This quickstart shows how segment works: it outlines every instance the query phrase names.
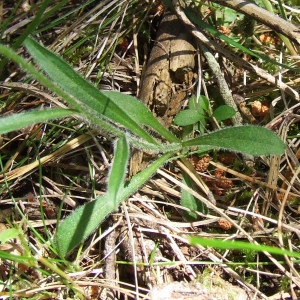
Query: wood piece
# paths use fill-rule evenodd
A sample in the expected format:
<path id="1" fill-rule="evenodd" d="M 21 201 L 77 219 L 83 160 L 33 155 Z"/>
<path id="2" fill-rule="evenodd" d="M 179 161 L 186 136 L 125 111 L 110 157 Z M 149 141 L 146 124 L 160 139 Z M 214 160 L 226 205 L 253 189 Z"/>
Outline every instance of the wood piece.
<path id="1" fill-rule="evenodd" d="M 280 81 L 275 77 L 259 67 L 248 62 L 238 56 L 229 50 L 223 47 L 219 44 L 213 40 L 208 38 L 201 32 L 198 29 L 190 20 L 186 15 L 183 9 L 178 5 L 176 0 L 173 0 L 175 10 L 177 14 L 184 24 L 189 27 L 190 32 L 196 37 L 198 41 L 206 46 L 215 52 L 218 52 L 222 54 L 231 61 L 235 64 L 264 79 L 268 82 L 278 87 L 282 91 L 288 94 L 292 97 L 297 101 L 300 101 L 300 96 L 298 92 L 286 84 Z M 189 11 L 189 14 L 196 18 L 196 15 L 191 11 Z M 222 1 L 225 3 L 226 1 Z"/>
<path id="2" fill-rule="evenodd" d="M 295 42 L 299 45 L 300 43 L 300 32 L 299 28 L 290 22 L 285 20 L 277 15 L 262 8 L 255 4 L 250 1 L 244 0 L 226 0 L 228 1 L 220 0 L 215 0 L 212 2 L 225 6 L 229 7 L 244 14 L 245 14 L 269 27 L 275 31 L 283 34 L 287 37 Z"/>
<path id="3" fill-rule="evenodd" d="M 155 44 L 151 52 L 148 64 L 142 79 L 139 97 L 159 119 L 162 123 L 168 127 L 170 126 L 174 117 L 180 110 L 184 100 L 191 92 L 193 86 L 195 61 L 195 49 L 193 43 L 193 38 L 187 31 L 178 18 L 170 12 L 167 11 L 160 25 Z"/>
<path id="4" fill-rule="evenodd" d="M 174 117 L 180 110 L 185 100 L 189 97 L 192 92 L 196 75 L 194 74 L 195 62 L 195 55 L 194 38 L 185 28 L 177 16 L 170 12 L 166 12 L 160 24 L 155 43 L 151 52 L 146 69 L 142 77 L 139 97 L 144 104 L 149 108 L 162 124 L 169 128 L 171 125 Z M 130 176 L 132 176 L 144 168 L 153 157 L 148 154 L 134 148 L 130 164 Z"/>

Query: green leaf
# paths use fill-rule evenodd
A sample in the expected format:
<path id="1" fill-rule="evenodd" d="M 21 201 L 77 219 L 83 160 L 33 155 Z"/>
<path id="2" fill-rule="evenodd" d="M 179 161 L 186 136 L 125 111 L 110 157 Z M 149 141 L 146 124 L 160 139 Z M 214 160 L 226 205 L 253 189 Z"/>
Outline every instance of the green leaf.
<path id="1" fill-rule="evenodd" d="M 103 117 L 120 124 L 140 137 L 153 144 L 157 144 L 159 143 L 132 118 L 130 118 L 126 111 L 126 107 L 121 108 L 112 101 L 95 87 L 73 70 L 71 66 L 67 64 L 64 60 L 40 45 L 32 39 L 28 38 L 24 42 L 25 46 L 30 53 L 41 67 L 55 83 L 59 86 L 77 102 L 75 109 L 77 109 L 89 119 L 89 115 Z"/>
<path id="2" fill-rule="evenodd" d="M 107 192 L 111 201 L 114 203 L 114 208 L 117 209 L 116 202 L 117 204 L 117 196 L 121 188 L 124 184 L 124 180 L 127 168 L 129 157 L 129 145 L 125 135 L 118 139 L 116 143 L 114 154 L 113 162 L 111 167 L 110 172 L 108 183 L 108 188 Z"/>
<path id="3" fill-rule="evenodd" d="M 181 192 L 181 202 L 180 202 L 182 206 L 191 210 L 192 211 L 183 211 L 183 215 L 186 220 L 186 221 L 191 222 L 197 221 L 199 219 L 199 215 L 196 214 L 195 211 L 201 212 L 201 213 L 205 214 L 207 213 L 207 209 L 205 205 L 198 199 L 194 197 L 194 196 L 184 189 L 182 189 Z M 184 172 L 182 173 L 183 177 L 183 178 L 182 182 L 189 187 L 195 190 L 197 188 L 194 183 L 188 175 Z"/>
<path id="4" fill-rule="evenodd" d="M 224 18 L 224 23 L 229 26 L 234 22 L 237 17 L 237 12 L 233 10 L 226 7 L 222 13 L 222 10 L 217 11 L 218 18 Z M 224 16 L 223 14 L 224 12 Z"/>
<path id="5" fill-rule="evenodd" d="M 200 105 L 206 113 L 210 113 L 210 103 L 207 97 L 203 95 L 200 95 L 199 100 Z"/>
<path id="6" fill-rule="evenodd" d="M 269 253 L 283 255 L 287 255 L 293 257 L 300 258 L 300 253 L 283 249 L 276 247 L 269 246 L 263 245 L 257 245 L 249 242 L 235 241 L 223 241 L 215 239 L 210 239 L 193 236 L 189 238 L 191 245 L 199 245 L 217 248 L 218 249 L 231 250 L 229 249 L 242 250 L 244 251 L 245 249 L 254 251 L 259 252 L 265 251 Z"/>
<path id="7" fill-rule="evenodd" d="M 12 47 L 14 49 L 18 49 L 26 37 L 30 34 L 31 34 L 34 29 L 38 27 L 38 26 L 43 20 L 42 16 L 45 12 L 49 6 L 51 2 L 50 0 L 44 0 L 46 1 L 42 1 L 40 8 L 38 9 L 31 20 L 25 28 L 20 33 L 13 41 L 14 41 Z M 5 58 L 6 59 L 1 59 L 0 64 L 0 72 L 1 74 L 7 62 L 7 59 Z M 5 31 L 2 27 L 1 30 L 1 39 L 2 41 L 2 36 Z"/>
<path id="8" fill-rule="evenodd" d="M 10 228 L 5 230 L 0 233 L 0 242 L 3 244 L 5 244 L 8 240 L 13 239 L 18 237 L 19 233 L 19 231 L 15 228 Z"/>
<path id="9" fill-rule="evenodd" d="M 0 134 L 6 133 L 23 128 L 36 123 L 42 122 L 46 122 L 50 120 L 63 118 L 71 115 L 78 114 L 76 110 L 53 108 L 55 109 L 51 109 L 39 110 L 33 111 L 10 115 L 5 117 L 0 118 Z"/>
<path id="10" fill-rule="evenodd" d="M 199 106 L 199 101 L 198 103 L 197 98 L 194 94 L 189 100 L 188 105 L 189 108 L 193 110 L 197 110 Z"/>
<path id="11" fill-rule="evenodd" d="M 185 126 L 194 124 L 198 122 L 202 119 L 204 118 L 204 116 L 199 114 L 196 110 L 190 109 L 185 109 L 187 110 L 180 111 L 176 116 L 173 121 L 176 125 L 181 126 Z"/>
<path id="12" fill-rule="evenodd" d="M 15 262 L 19 262 L 25 265 L 31 266 L 32 268 L 33 263 L 36 262 L 36 257 L 32 256 L 16 255 L 10 254 L 10 253 L 6 251 L 0 250 L 0 258 Z"/>
<path id="13" fill-rule="evenodd" d="M 221 105 L 214 111 L 212 116 L 219 122 L 224 120 L 229 119 L 235 115 L 236 111 L 231 106 L 225 105 Z"/>
<path id="14" fill-rule="evenodd" d="M 201 116 L 205 112 L 209 114 L 210 113 L 209 106 L 210 106 L 209 101 L 206 96 L 202 95 L 201 94 L 198 100 L 196 96 L 192 96 L 189 101 L 189 108 L 192 109 L 197 110 Z"/>
<path id="15" fill-rule="evenodd" d="M 129 95 L 128 95 L 113 91 L 103 91 L 102 93 L 108 97 L 112 101 L 117 105 L 122 108 L 126 108 L 127 114 L 138 123 L 145 125 L 157 131 L 160 135 L 166 139 L 171 142 L 179 142 L 179 139 L 175 136 L 164 126 L 158 121 L 144 104 L 139 100 Z"/>
<path id="16" fill-rule="evenodd" d="M 156 160 L 144 170 L 132 177 L 129 183 L 121 188 L 118 193 L 116 199 L 116 203 L 113 203 L 109 194 L 107 193 L 97 198 L 97 199 L 82 206 L 77 209 L 70 215 L 58 226 L 55 237 L 55 242 L 59 254 L 63 257 L 67 255 L 72 250 L 89 236 L 109 214 L 115 210 L 115 206 L 118 206 L 121 202 L 125 200 L 151 177 L 156 171 L 160 167 L 170 158 L 173 153 L 166 153 Z"/>
<path id="17" fill-rule="evenodd" d="M 98 129 L 104 130 L 117 137 L 123 136 L 124 132 L 124 127 L 119 126 L 114 122 L 109 121 L 105 116 L 102 116 L 94 110 L 86 106 L 77 99 L 70 95 L 54 82 L 53 82 L 41 72 L 21 57 L 11 49 L 0 44 L 0 54 L 6 56 L 14 61 L 18 64 L 45 86 L 58 95 L 63 99 L 70 104 L 70 106 L 76 109 L 86 123 Z M 126 131 L 126 135 L 130 137 L 130 143 L 136 147 L 139 147 L 151 151 L 164 153 L 181 149 L 180 142 L 175 136 L 170 133 L 167 133 L 167 129 L 165 128 L 157 121 L 157 123 L 161 130 L 161 134 L 168 140 L 174 142 L 166 144 L 162 144 L 156 140 L 142 128 L 139 128 L 146 134 L 141 136 L 136 136 L 131 134 L 130 130 Z M 121 109 L 126 111 L 128 105 L 124 105 Z M 129 97 L 135 101 L 134 103 L 138 103 L 137 98 Z M 129 113 L 130 116 L 134 119 L 134 115 Z M 100 91 L 96 90 L 97 94 Z M 122 97 L 121 92 L 119 97 Z M 140 127 L 137 124 L 136 127 Z"/>
<path id="18" fill-rule="evenodd" d="M 55 239 L 56 246 L 59 254 L 63 257 L 88 237 L 95 230 L 108 214 L 115 210 L 115 204 L 111 200 L 109 194 L 104 194 L 95 200 L 83 205 L 70 214 L 58 227 L 56 232 Z"/>
<path id="19" fill-rule="evenodd" d="M 187 16 L 192 22 L 196 24 L 201 28 L 205 30 L 215 37 L 219 38 L 228 44 L 240 50 L 245 53 L 249 54 L 249 55 L 263 60 L 282 67 L 285 68 L 292 70 L 298 73 L 300 72 L 300 68 L 294 68 L 290 66 L 279 63 L 276 61 L 264 55 L 261 55 L 255 52 L 239 43 L 235 41 L 231 38 L 223 34 L 214 27 L 204 21 L 194 12 L 189 8 L 188 7 L 185 11 Z"/>
<path id="20" fill-rule="evenodd" d="M 89 109 L 83 109 L 83 105 L 76 100 L 73 99 L 73 97 L 61 89 L 57 84 L 53 82 L 47 77 L 43 73 L 36 69 L 36 67 L 29 63 L 15 52 L 11 49 L 7 47 L 0 44 L 0 53 L 5 56 L 9 58 L 21 66 L 25 70 L 34 77 L 41 83 L 50 90 L 54 92 L 67 102 L 77 109 L 78 113 L 83 111 L 86 114 L 82 115 L 86 122 L 93 125 L 101 129 L 111 133 L 116 136 L 120 136 L 124 134 L 121 129 L 117 127 L 113 124 L 106 122 L 101 118 L 93 111 L 89 111 Z"/>
<path id="21" fill-rule="evenodd" d="M 185 141 L 181 144 L 185 147 L 188 147 L 200 145 L 208 145 L 216 147 L 249 154 L 252 155 L 261 155 L 280 154 L 284 153 L 286 147 L 284 143 L 276 134 L 269 130 L 263 127 L 249 125 L 249 126 L 232 127 L 213 132 L 206 135 L 201 136 L 197 138 Z"/>

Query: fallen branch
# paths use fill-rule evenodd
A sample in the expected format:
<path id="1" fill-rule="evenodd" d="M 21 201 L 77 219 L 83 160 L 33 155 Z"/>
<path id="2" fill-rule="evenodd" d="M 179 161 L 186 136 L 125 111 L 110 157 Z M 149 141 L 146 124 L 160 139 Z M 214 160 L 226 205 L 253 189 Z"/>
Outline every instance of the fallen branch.
<path id="1" fill-rule="evenodd" d="M 213 0 L 212 2 L 231 8 L 244 14 L 249 16 L 279 33 L 281 33 L 300 45 L 300 29 L 291 23 L 268 11 L 251 2 L 244 0 Z"/>
<path id="2" fill-rule="evenodd" d="M 275 77 L 262 69 L 244 60 L 232 52 L 224 48 L 214 41 L 210 39 L 201 32 L 189 19 L 186 15 L 184 11 L 179 4 L 177 0 L 173 0 L 173 3 L 175 11 L 178 16 L 182 21 L 188 28 L 191 33 L 203 44 L 217 53 L 221 53 L 230 60 L 234 63 L 253 73 L 279 88 L 282 91 L 288 94 L 293 98 L 298 101 L 300 101 L 300 97 L 298 92 L 293 89 L 286 84 L 280 81 Z"/>

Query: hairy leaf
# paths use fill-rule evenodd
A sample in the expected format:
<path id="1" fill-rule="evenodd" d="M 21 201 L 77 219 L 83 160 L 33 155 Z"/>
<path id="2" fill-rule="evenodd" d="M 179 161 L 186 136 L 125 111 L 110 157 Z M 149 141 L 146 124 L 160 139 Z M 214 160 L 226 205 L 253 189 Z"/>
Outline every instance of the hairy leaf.
<path id="1" fill-rule="evenodd" d="M 286 147 L 284 143 L 276 134 L 269 130 L 263 127 L 255 126 L 241 126 L 237 127 L 231 127 L 223 129 L 201 136 L 197 138 L 182 142 L 182 146 L 188 147 L 200 145 L 206 145 L 213 146 L 218 148 L 222 148 L 234 151 L 246 153 L 252 155 L 261 155 L 280 154 L 284 153 Z"/>
<path id="2" fill-rule="evenodd" d="M 79 113 L 75 110 L 67 109 L 52 108 L 54 109 L 36 110 L 17 114 L 13 114 L 5 117 L 0 118 L 0 134 L 6 133 L 23 128 L 36 123 L 49 121 L 50 120 L 57 119 L 73 115 Z"/>
<path id="3" fill-rule="evenodd" d="M 13 239 L 17 238 L 20 233 L 19 233 L 18 229 L 14 228 L 10 228 L 3 230 L 0 234 L 0 240 L 1 244 L 5 244 L 8 241 L 12 239 Z"/>
<path id="4" fill-rule="evenodd" d="M 103 91 L 102 93 L 108 97 L 117 105 L 122 108 L 125 109 L 127 114 L 138 123 L 145 125 L 155 130 L 159 133 L 170 142 L 177 142 L 180 140 L 173 135 L 170 131 L 157 120 L 146 106 L 139 100 L 129 95 L 123 94 L 119 92 L 111 91 Z"/>
<path id="5" fill-rule="evenodd" d="M 207 213 L 207 209 L 205 205 L 198 199 L 196 198 L 186 190 L 182 188 L 181 195 L 181 202 L 180 202 L 182 206 L 191 210 L 192 211 L 183 211 L 183 215 L 186 220 L 186 221 L 191 222 L 197 221 L 199 219 L 199 215 L 197 215 L 195 211 L 202 212 L 200 213 L 205 214 Z M 187 185 L 189 187 L 195 190 L 197 188 L 191 178 L 184 172 L 182 173 L 183 177 L 183 183 Z"/>
<path id="6" fill-rule="evenodd" d="M 160 157 L 145 169 L 133 177 L 128 184 L 122 187 L 117 196 L 116 204 L 112 200 L 109 194 L 107 193 L 99 197 L 95 200 L 80 207 L 70 215 L 58 226 L 55 237 L 55 241 L 59 254 L 64 257 L 73 249 L 88 237 L 99 225 L 107 216 L 107 215 L 115 210 L 115 204 L 117 206 L 128 197 L 150 178 L 156 171 L 156 170 L 168 160 L 171 155 L 169 152 L 169 154 L 165 154 Z"/>
<path id="7" fill-rule="evenodd" d="M 114 156 L 112 166 L 110 170 L 108 185 L 108 189 L 107 191 L 109 199 L 113 202 L 115 209 L 117 209 L 116 203 L 117 201 L 117 196 L 120 190 L 123 186 L 129 158 L 129 145 L 125 135 L 118 139 L 115 146 Z"/>
<path id="8" fill-rule="evenodd" d="M 78 109 L 83 115 L 87 115 L 87 119 L 89 114 L 102 116 L 122 125 L 150 143 L 158 144 L 133 118 L 132 118 L 126 113 L 126 107 L 121 108 L 112 101 L 95 87 L 73 70 L 73 68 L 62 59 L 50 51 L 40 45 L 35 41 L 33 39 L 27 38 L 24 43 L 27 49 L 41 67 L 53 81 L 72 97 L 77 103 L 76 109 Z"/>

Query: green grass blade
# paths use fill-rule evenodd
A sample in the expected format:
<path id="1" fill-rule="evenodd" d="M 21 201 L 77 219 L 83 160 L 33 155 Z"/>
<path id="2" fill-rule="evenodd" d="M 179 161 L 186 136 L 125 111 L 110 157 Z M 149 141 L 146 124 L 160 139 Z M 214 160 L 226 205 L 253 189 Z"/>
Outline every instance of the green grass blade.
<path id="1" fill-rule="evenodd" d="M 65 109 L 54 108 L 52 109 L 48 109 L 37 111 L 33 111 L 15 114 L 0 118 L 0 134 L 6 133 L 23 128 L 36 123 L 42 122 L 46 122 L 50 120 L 63 118 L 79 113 L 75 110 Z"/>
<path id="2" fill-rule="evenodd" d="M 269 130 L 263 127 L 249 125 L 249 126 L 230 127 L 201 136 L 197 138 L 182 142 L 183 147 L 188 147 L 200 145 L 206 145 L 213 146 L 219 148 L 223 148 L 234 151 L 245 153 L 252 155 L 261 155 L 280 154 L 284 153 L 286 147 L 284 143 L 276 134 Z"/>
<path id="3" fill-rule="evenodd" d="M 49 6 L 52 1 L 50 0 L 45 0 L 41 3 L 41 7 L 40 7 L 32 21 L 30 22 L 26 28 L 18 38 L 17 38 L 12 47 L 14 50 L 18 49 L 25 39 L 33 32 L 35 28 L 37 28 L 40 23 L 42 22 L 43 18 L 42 18 L 45 11 Z"/>
<path id="4" fill-rule="evenodd" d="M 193 12 L 187 9 L 186 11 L 185 9 L 186 14 L 191 21 L 199 26 L 214 36 L 215 36 L 226 42 L 228 44 L 240 50 L 244 53 L 246 53 L 252 56 L 263 60 L 282 67 L 285 68 L 292 70 L 299 73 L 300 72 L 300 68 L 294 68 L 284 64 L 282 64 L 266 56 L 262 55 L 259 54 L 246 47 L 235 41 L 229 37 L 223 34 L 215 28 L 204 21 L 196 14 Z"/>
<path id="5" fill-rule="evenodd" d="M 211 247 L 219 249 L 229 250 L 233 249 L 234 250 L 240 250 L 244 251 L 245 249 L 250 250 L 256 251 L 257 252 L 261 252 L 265 251 L 274 254 L 283 255 L 287 255 L 293 257 L 300 258 L 300 253 L 270 246 L 253 244 L 249 242 L 237 241 L 223 241 L 215 239 L 210 239 L 193 236 L 189 238 L 191 245 L 200 245 L 208 247 Z"/>
<path id="6" fill-rule="evenodd" d="M 69 0 L 63 0 L 65 1 L 60 1 L 56 3 L 53 3 L 53 7 L 51 7 L 43 14 L 41 26 L 34 30 L 33 35 L 40 34 L 46 31 L 52 30 L 56 27 L 63 26 L 68 22 L 72 22 L 73 19 L 76 23 L 76 16 L 81 13 L 79 12 L 84 10 L 91 4 L 97 1 L 93 0 L 87 1 L 83 3 L 77 5 L 71 4 Z M 69 9 L 65 12 L 64 6 L 69 6 Z M 63 53 L 66 54 L 66 52 Z"/>
<path id="7" fill-rule="evenodd" d="M 8 26 L 12 21 L 14 19 L 15 15 L 17 12 L 23 1 L 24 0 L 17 0 L 19 1 L 15 1 L 13 8 L 9 14 L 9 16 L 5 19 L 3 19 L 1 24 L 0 25 L 0 40 L 3 40 L 3 36 Z"/>
<path id="8" fill-rule="evenodd" d="M 129 130 L 136 134 L 136 135 L 150 143 L 158 144 L 150 134 L 146 131 L 133 119 L 126 113 L 126 107 L 122 108 L 118 106 L 99 90 L 78 74 L 62 59 L 53 53 L 44 48 L 35 41 L 33 39 L 27 38 L 24 43 L 27 49 L 44 71 L 48 74 L 51 79 L 67 93 L 73 97 L 83 107 L 80 111 L 82 114 L 86 114 L 86 110 L 88 110 L 92 113 L 101 115 L 124 126 Z"/>
<path id="9" fill-rule="evenodd" d="M 107 216 L 107 215 L 115 210 L 115 204 L 111 199 L 110 195 L 106 193 L 95 200 L 80 207 L 65 219 L 62 222 L 57 229 L 55 237 L 55 242 L 59 254 L 63 257 L 65 256 L 73 249 L 88 237 L 99 225 Z M 150 178 L 156 171 L 160 167 L 169 159 L 172 154 L 168 153 L 161 156 L 145 169 L 133 177 L 130 182 L 121 189 L 118 194 L 116 204 L 117 206 L 134 192 Z"/>
<path id="10" fill-rule="evenodd" d="M 124 185 L 124 180 L 127 168 L 130 153 L 129 150 L 129 145 L 125 135 L 118 139 L 115 146 L 114 156 L 112 166 L 110 172 L 108 183 L 108 188 L 107 192 L 109 196 L 110 201 L 114 202 L 114 208 L 117 209 L 117 196 L 121 187 Z"/>
<path id="11" fill-rule="evenodd" d="M 50 0 L 44 0 L 41 4 L 41 6 L 39 10 L 37 12 L 35 16 L 25 29 L 21 34 L 14 42 L 12 46 L 13 49 L 18 49 L 22 43 L 33 31 L 42 21 L 42 18 L 43 14 L 49 5 L 52 1 Z M 6 57 L 5 59 L 1 60 L 0 65 L 0 73 L 1 73 L 7 62 L 7 61 Z"/>
<path id="12" fill-rule="evenodd" d="M 53 16 L 57 16 L 57 19 L 59 19 L 63 16 L 57 13 L 60 12 L 61 8 L 62 8 L 70 1 L 68 0 L 64 0 L 56 3 L 53 3 L 53 1 L 51 2 L 55 5 L 48 10 L 48 11 L 43 14 L 43 16 L 42 20 L 45 21 L 48 19 L 50 19 L 49 21 L 51 21 L 51 17 L 53 18 Z M 69 13 L 72 13 L 73 11 L 73 9 L 69 10 Z M 79 10 L 81 8 L 79 7 L 78 7 L 74 9 L 75 11 L 75 9 Z"/>
<path id="13" fill-rule="evenodd" d="M 284 8 L 282 1 L 283 0 L 278 0 L 278 4 L 281 15 L 283 19 L 288 20 L 287 15 Z"/>
<path id="14" fill-rule="evenodd" d="M 37 259 L 32 256 L 26 256 L 10 254 L 10 253 L 6 251 L 0 250 L 0 257 L 1 261 L 3 259 L 9 260 L 14 262 L 18 262 L 28 266 L 32 266 L 32 263 L 36 261 L 36 260 Z"/>

